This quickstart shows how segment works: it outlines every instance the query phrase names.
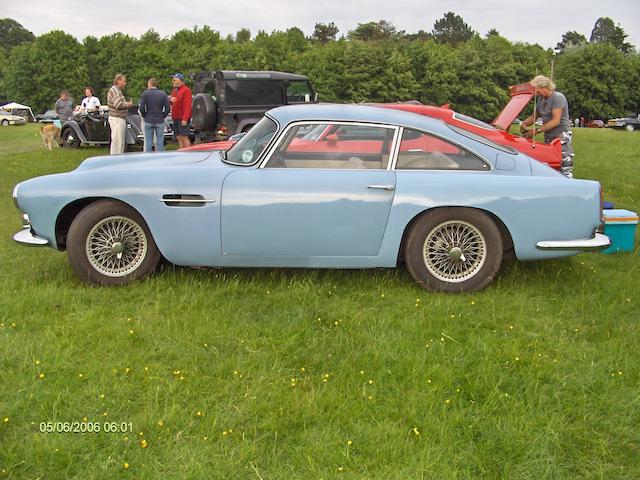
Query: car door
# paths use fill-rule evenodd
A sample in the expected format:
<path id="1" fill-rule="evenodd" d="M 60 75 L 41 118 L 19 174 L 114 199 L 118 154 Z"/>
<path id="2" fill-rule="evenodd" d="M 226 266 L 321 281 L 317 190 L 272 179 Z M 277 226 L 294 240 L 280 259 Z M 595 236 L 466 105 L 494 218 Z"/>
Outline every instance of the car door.
<path id="1" fill-rule="evenodd" d="M 108 142 L 109 140 L 110 127 L 108 123 L 108 116 L 101 114 L 99 111 L 87 113 L 84 120 L 84 124 L 87 136 L 87 140 L 93 142 Z"/>
<path id="2" fill-rule="evenodd" d="M 227 176 L 223 185 L 222 198 L 221 231 L 223 254 L 227 256 L 253 256 L 298 258 L 303 257 L 347 257 L 378 256 L 394 196 L 395 174 L 389 167 L 392 149 L 397 139 L 397 127 L 343 124 L 360 128 L 362 135 L 352 135 L 339 141 L 340 147 L 329 152 L 324 148 L 300 150 L 291 146 L 319 123 L 291 125 L 258 168 L 239 169 Z M 371 141 L 378 146 L 376 152 L 371 149 Z"/>

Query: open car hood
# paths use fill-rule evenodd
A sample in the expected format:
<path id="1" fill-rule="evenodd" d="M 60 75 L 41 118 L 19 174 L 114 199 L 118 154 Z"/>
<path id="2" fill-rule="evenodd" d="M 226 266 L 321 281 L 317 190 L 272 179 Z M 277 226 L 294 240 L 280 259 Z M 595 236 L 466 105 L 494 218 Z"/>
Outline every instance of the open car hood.
<path id="1" fill-rule="evenodd" d="M 523 84 L 515 85 L 509 88 L 511 99 L 505 107 L 492 123 L 494 126 L 503 130 L 508 130 L 511 124 L 518 116 L 533 97 L 536 89 L 528 83 Z"/>

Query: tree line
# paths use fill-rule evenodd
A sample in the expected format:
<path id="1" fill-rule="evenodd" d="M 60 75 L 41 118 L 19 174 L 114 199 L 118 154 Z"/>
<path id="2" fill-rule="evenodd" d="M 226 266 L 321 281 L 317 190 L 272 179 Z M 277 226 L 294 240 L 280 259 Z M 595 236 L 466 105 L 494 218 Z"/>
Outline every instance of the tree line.
<path id="1" fill-rule="evenodd" d="M 313 34 L 308 37 L 297 27 L 270 33 L 260 31 L 254 37 L 247 28 L 223 38 L 220 33 L 207 26 L 181 30 L 164 39 L 152 29 L 137 38 L 120 33 L 100 37 L 89 36 L 80 41 L 59 29 L 36 37 L 13 19 L 0 19 L 0 100 L 19 101 L 40 112 L 52 107 L 61 89 L 67 89 L 78 102 L 85 86 L 92 86 L 103 102 L 115 73 L 124 72 L 128 76 L 127 97 L 138 100 L 149 77 L 157 77 L 160 89 L 170 89 L 170 74 L 177 71 L 185 73 L 222 69 L 287 71 L 306 75 L 312 80 L 322 102 L 392 102 L 416 99 L 426 104 L 448 104 L 457 111 L 485 120 L 492 120 L 508 102 L 508 86 L 528 81 L 537 74 L 553 75 L 559 88 L 568 97 L 572 117 L 599 118 L 605 119 L 640 111 L 640 56 L 626 40 L 624 30 L 608 18 L 598 18 L 589 39 L 577 32 L 566 32 L 554 51 L 535 44 L 509 42 L 494 29 L 482 36 L 468 26 L 460 16 L 450 12 L 434 23 L 433 30 L 414 33 L 399 31 L 388 21 L 362 23 L 340 39 L 334 23 L 316 24 Z"/>

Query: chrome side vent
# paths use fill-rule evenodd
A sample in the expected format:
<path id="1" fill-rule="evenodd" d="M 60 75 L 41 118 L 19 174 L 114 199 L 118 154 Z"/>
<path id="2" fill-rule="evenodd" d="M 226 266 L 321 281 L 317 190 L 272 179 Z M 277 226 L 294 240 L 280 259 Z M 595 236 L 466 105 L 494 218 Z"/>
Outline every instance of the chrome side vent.
<path id="1" fill-rule="evenodd" d="M 200 207 L 204 206 L 208 203 L 215 203 L 216 200 L 210 199 L 205 199 L 202 195 L 186 194 L 165 194 L 159 201 L 170 207 Z"/>

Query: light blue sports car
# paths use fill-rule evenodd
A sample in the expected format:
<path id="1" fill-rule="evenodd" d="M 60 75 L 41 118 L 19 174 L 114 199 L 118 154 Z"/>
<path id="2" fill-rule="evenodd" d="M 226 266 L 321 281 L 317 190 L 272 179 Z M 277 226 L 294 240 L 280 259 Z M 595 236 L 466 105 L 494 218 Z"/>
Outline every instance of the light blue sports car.
<path id="1" fill-rule="evenodd" d="M 228 152 L 152 153 L 89 158 L 72 172 L 35 178 L 16 185 L 13 195 L 16 206 L 23 212 L 24 228 L 13 238 L 24 245 L 45 245 L 67 252 L 72 268 L 83 281 L 104 285 L 121 285 L 151 274 L 162 256 L 174 264 L 187 266 L 352 268 L 396 267 L 402 260 L 420 286 L 432 290 L 454 292 L 479 290 L 491 282 L 506 255 L 522 260 L 540 260 L 607 248 L 611 241 L 599 231 L 602 213 L 600 184 L 589 180 L 570 180 L 550 168 L 514 150 L 435 119 L 403 111 L 358 105 L 302 105 L 277 108 L 271 111 Z"/>

